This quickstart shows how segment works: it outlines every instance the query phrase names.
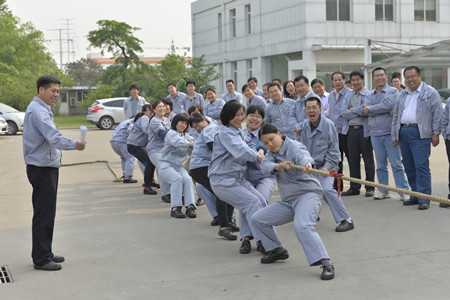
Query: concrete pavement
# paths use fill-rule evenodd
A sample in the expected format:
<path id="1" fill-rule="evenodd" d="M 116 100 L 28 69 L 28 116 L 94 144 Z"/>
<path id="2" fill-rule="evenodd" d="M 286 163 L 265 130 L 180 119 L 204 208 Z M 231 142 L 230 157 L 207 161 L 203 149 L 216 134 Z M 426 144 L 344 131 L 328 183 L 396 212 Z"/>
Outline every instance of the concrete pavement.
<path id="1" fill-rule="evenodd" d="M 217 235 L 218 228 L 209 226 L 211 218 L 205 206 L 199 207 L 196 219 L 174 219 L 169 216 L 170 206 L 160 201 L 160 193 L 156 196 L 143 195 L 141 185 L 143 177 L 139 170 L 134 169 L 138 184 L 113 183 L 114 177 L 104 164 L 65 167 L 61 169 L 56 223 L 53 247 L 55 253 L 66 257 L 62 270 L 57 272 L 35 271 L 31 261 L 31 187 L 27 180 L 23 158 L 21 136 L 0 136 L 0 265 L 8 265 L 15 282 L 0 285 L 0 299 L 363 299 L 448 299 L 447 278 L 450 249 L 450 210 L 439 208 L 435 202 L 428 211 L 418 211 L 417 206 L 404 207 L 395 194 L 391 199 L 378 201 L 362 196 L 344 197 L 344 201 L 355 224 L 355 231 L 336 233 L 333 219 L 328 206 L 324 203 L 317 229 L 326 246 L 336 269 L 336 278 L 330 281 L 320 281 L 320 267 L 309 267 L 301 247 L 294 234 L 292 223 L 277 228 L 281 240 L 290 253 L 289 260 L 267 265 L 259 264 L 261 255 L 254 250 L 248 255 L 238 254 L 239 241 L 225 241 Z M 120 161 L 109 145 L 110 131 L 94 130 L 88 131 L 86 151 L 64 151 L 63 163 L 98 160 L 109 160 L 120 174 Z M 432 150 L 433 194 L 446 197 L 448 164 L 442 139 L 441 144 Z M 65 135 L 76 139 L 79 135 L 78 130 L 62 130 Z M 277 191 L 270 202 L 280 200 Z"/>

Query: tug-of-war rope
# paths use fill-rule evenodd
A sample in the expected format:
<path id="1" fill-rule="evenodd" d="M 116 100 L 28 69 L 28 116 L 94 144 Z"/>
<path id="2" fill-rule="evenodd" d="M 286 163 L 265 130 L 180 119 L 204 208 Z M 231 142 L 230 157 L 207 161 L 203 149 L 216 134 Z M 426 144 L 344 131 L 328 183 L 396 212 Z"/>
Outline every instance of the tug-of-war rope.
<path id="1" fill-rule="evenodd" d="M 387 190 L 401 194 L 406 194 L 415 197 L 425 199 L 442 203 L 450 205 L 450 200 L 448 199 L 432 195 L 425 194 L 409 190 L 402 189 L 381 184 L 363 180 L 350 177 L 336 172 L 336 169 L 329 172 L 318 170 L 311 168 L 307 170 L 309 172 L 318 174 L 324 176 L 333 177 L 338 180 L 338 187 L 340 187 L 340 180 L 345 180 L 363 185 L 370 186 Z M 302 166 L 294 165 L 296 164 L 291 164 L 291 167 L 297 169 L 307 172 L 306 168 Z"/>
<path id="2" fill-rule="evenodd" d="M 425 194 L 408 190 L 402 189 L 381 184 L 372 182 L 350 177 L 339 173 L 335 170 L 328 172 L 314 169 L 310 168 L 307 172 L 318 174 L 324 176 L 337 178 L 338 182 L 338 187 L 340 187 L 340 181 L 345 180 L 363 185 L 379 188 L 390 191 L 408 195 L 415 197 L 429 200 L 446 204 L 450 205 L 450 199 L 448 199 L 432 195 Z M 115 171 L 107 160 L 95 160 L 97 161 L 80 162 L 76 163 L 62 164 L 62 166 L 71 166 L 88 164 L 101 163 L 106 163 L 109 169 L 115 177 L 114 182 L 121 182 L 122 180 Z M 292 168 L 298 169 L 306 172 L 306 168 L 302 166 L 291 164 Z M 338 192 L 340 195 L 340 190 Z"/>

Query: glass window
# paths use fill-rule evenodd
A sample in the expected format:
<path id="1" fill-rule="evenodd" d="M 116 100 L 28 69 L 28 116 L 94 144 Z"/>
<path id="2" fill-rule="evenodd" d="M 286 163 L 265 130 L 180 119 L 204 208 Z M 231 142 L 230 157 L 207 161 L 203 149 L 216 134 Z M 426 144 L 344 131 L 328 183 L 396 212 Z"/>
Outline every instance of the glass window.
<path id="1" fill-rule="evenodd" d="M 232 38 L 236 37 L 236 11 L 235 9 L 231 9 L 230 12 L 230 34 Z"/>
<path id="2" fill-rule="evenodd" d="M 393 21 L 393 0 L 376 0 L 375 3 L 375 20 L 378 21 Z"/>
<path id="3" fill-rule="evenodd" d="M 232 62 L 231 65 L 231 71 L 232 77 L 237 87 L 237 62 Z"/>
<path id="4" fill-rule="evenodd" d="M 218 15 L 218 41 L 222 41 L 222 15 L 220 12 Z"/>
<path id="5" fill-rule="evenodd" d="M 414 3 L 414 15 L 415 21 L 436 21 L 436 0 L 415 0 Z"/>
<path id="6" fill-rule="evenodd" d="M 252 73 L 252 60 L 250 59 L 248 60 L 247 61 L 247 69 L 248 77 L 252 77 L 253 76 Z"/>
<path id="7" fill-rule="evenodd" d="M 326 0 L 326 19 L 329 21 L 350 21 L 350 0 Z"/>
<path id="8" fill-rule="evenodd" d="M 246 28 L 246 32 L 247 34 L 251 34 L 251 9 L 250 4 L 246 5 L 245 6 L 245 14 Z"/>

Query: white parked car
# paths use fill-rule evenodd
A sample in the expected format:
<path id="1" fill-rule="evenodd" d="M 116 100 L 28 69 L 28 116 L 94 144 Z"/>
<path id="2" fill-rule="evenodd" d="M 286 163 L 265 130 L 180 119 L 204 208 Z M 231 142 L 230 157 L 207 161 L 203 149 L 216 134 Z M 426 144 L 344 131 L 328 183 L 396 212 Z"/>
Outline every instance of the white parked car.
<path id="1" fill-rule="evenodd" d="M 8 129 L 8 125 L 5 119 L 1 117 L 0 118 L 0 133 L 6 133 Z"/>
<path id="2" fill-rule="evenodd" d="M 2 103 L 0 103 L 0 117 L 4 118 L 6 121 L 8 125 L 8 130 L 6 134 L 10 135 L 14 135 L 19 131 L 23 131 L 23 126 L 25 114 L 24 112 L 21 112 L 12 107 Z"/>
<path id="3" fill-rule="evenodd" d="M 99 128 L 103 130 L 112 129 L 113 126 L 125 120 L 125 115 L 123 109 L 123 104 L 126 97 L 120 97 L 118 98 L 112 98 L 96 100 L 88 109 L 88 114 L 86 119 L 89 123 L 94 124 Z"/>

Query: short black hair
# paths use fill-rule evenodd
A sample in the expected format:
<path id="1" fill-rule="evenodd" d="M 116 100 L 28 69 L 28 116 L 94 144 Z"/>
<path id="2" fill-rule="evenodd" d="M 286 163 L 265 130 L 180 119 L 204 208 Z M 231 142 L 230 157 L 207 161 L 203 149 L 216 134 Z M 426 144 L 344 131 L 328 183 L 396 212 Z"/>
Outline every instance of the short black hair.
<path id="1" fill-rule="evenodd" d="M 206 95 L 208 91 L 212 91 L 215 95 L 216 93 L 216 92 L 214 88 L 210 87 L 211 88 L 207 88 L 205 91 L 205 95 Z"/>
<path id="2" fill-rule="evenodd" d="M 279 131 L 277 127 L 269 123 L 264 123 L 266 124 L 262 125 L 259 131 L 258 136 L 261 141 L 261 136 L 266 134 L 270 134 L 272 133 L 277 134 Z"/>
<path id="3" fill-rule="evenodd" d="M 203 115 L 203 111 L 204 111 L 202 106 L 200 105 L 195 104 L 191 106 L 190 106 L 188 110 L 188 114 L 191 115 L 197 108 L 202 115 Z"/>
<path id="4" fill-rule="evenodd" d="M 272 82 L 278 82 L 280 85 L 282 83 L 281 79 L 277 78 L 272 79 Z"/>
<path id="5" fill-rule="evenodd" d="M 196 86 L 195 81 L 190 80 L 186 82 L 186 87 L 190 84 L 191 84 L 195 87 Z"/>
<path id="6" fill-rule="evenodd" d="M 405 68 L 403 72 L 404 77 L 406 72 L 406 71 L 413 70 L 415 70 L 419 76 L 421 73 L 421 72 L 419 68 L 420 67 L 414 66 L 408 66 L 410 67 Z"/>
<path id="7" fill-rule="evenodd" d="M 180 113 L 176 115 L 175 115 L 171 123 L 171 129 L 177 131 L 176 125 L 177 127 L 178 122 L 188 122 L 189 118 L 189 115 L 186 113 Z M 188 125 L 185 130 L 182 132 L 187 132 L 189 127 Z"/>
<path id="8" fill-rule="evenodd" d="M 177 85 L 174 83 L 170 83 L 167 85 L 167 89 L 169 86 L 175 86 L 173 87 L 177 88 Z"/>
<path id="9" fill-rule="evenodd" d="M 195 124 L 204 121 L 208 122 L 205 117 L 201 114 L 197 112 L 194 112 L 190 117 L 188 121 L 188 122 L 191 127 Z"/>
<path id="10" fill-rule="evenodd" d="M 271 87 L 275 87 L 274 86 L 278 88 L 278 90 L 282 91 L 281 90 L 281 85 L 280 87 L 279 83 L 275 82 L 271 83 L 268 85 L 268 91 Z"/>
<path id="11" fill-rule="evenodd" d="M 316 101 L 320 109 L 321 107 L 321 100 L 317 97 L 312 96 L 312 97 L 307 98 L 305 101 L 305 109 L 306 107 L 306 103 L 310 101 Z"/>
<path id="12" fill-rule="evenodd" d="M 260 114 L 263 119 L 264 119 L 265 115 L 265 111 L 261 106 L 257 105 L 251 105 L 247 108 L 246 115 L 247 117 L 250 114 L 254 114 L 252 113 L 258 112 L 259 116 Z"/>
<path id="13" fill-rule="evenodd" d="M 255 81 L 253 82 L 258 83 L 258 81 L 256 77 L 252 76 L 248 78 L 247 83 L 250 81 Z"/>
<path id="14" fill-rule="evenodd" d="M 295 82 L 293 83 L 301 81 L 302 80 L 304 80 L 306 84 L 309 84 L 309 81 L 307 77 L 303 75 L 302 75 L 295 77 L 293 81 Z"/>
<path id="15" fill-rule="evenodd" d="M 239 101 L 235 100 L 230 100 L 224 105 L 220 114 L 220 119 L 223 125 L 228 126 L 230 121 L 231 120 L 235 117 L 238 111 L 242 108 L 245 113 L 245 108 Z"/>
<path id="16" fill-rule="evenodd" d="M 358 76 L 362 79 L 364 79 L 364 74 L 359 70 L 355 70 L 351 72 L 349 78 L 350 76 L 350 81 L 353 76 Z M 351 85 L 351 80 L 350 83 Z M 372 74 L 373 76 L 373 73 Z M 347 82 L 346 83 L 347 85 Z"/>
<path id="17" fill-rule="evenodd" d="M 169 106 L 171 111 L 173 110 L 173 103 L 171 99 L 167 98 L 164 98 L 159 100 L 164 103 L 164 104 Z"/>
<path id="18" fill-rule="evenodd" d="M 39 94 L 39 88 L 42 87 L 45 89 L 49 88 L 51 84 L 56 84 L 61 85 L 61 81 L 56 77 L 52 75 L 42 75 L 44 76 L 39 77 L 37 81 L 37 91 Z"/>
<path id="19" fill-rule="evenodd" d="M 392 79 L 397 78 L 401 80 L 402 76 L 401 78 L 401 73 L 399 72 L 394 72 L 391 77 L 391 82 L 392 80 Z"/>
<path id="20" fill-rule="evenodd" d="M 383 71 L 386 76 L 387 74 L 387 73 L 385 69 L 381 67 L 375 67 L 377 68 L 373 69 L 372 73 L 372 77 L 373 77 L 375 72 L 381 70 Z"/>
<path id="21" fill-rule="evenodd" d="M 331 76 L 331 80 L 333 80 L 334 75 L 339 74 L 337 75 L 341 75 L 343 80 L 345 80 L 345 76 L 344 73 L 343 73 L 339 71 L 334 71 L 336 72 L 333 72 Z"/>
<path id="22" fill-rule="evenodd" d="M 242 87 L 242 93 L 244 93 L 244 92 L 247 88 L 251 88 L 249 89 L 253 91 L 250 86 L 249 84 L 244 84 Z"/>
<path id="23" fill-rule="evenodd" d="M 140 90 L 137 84 L 133 84 L 129 87 L 129 91 L 131 91 L 133 89 L 137 89 L 139 91 Z"/>
<path id="24" fill-rule="evenodd" d="M 312 80 L 311 83 L 311 87 L 315 85 L 317 83 L 318 83 L 323 86 L 325 86 L 325 84 L 323 80 L 319 78 L 316 78 Z"/>
<path id="25" fill-rule="evenodd" d="M 226 82 L 226 84 L 230 82 L 234 85 L 235 83 L 233 79 L 228 79 Z"/>

